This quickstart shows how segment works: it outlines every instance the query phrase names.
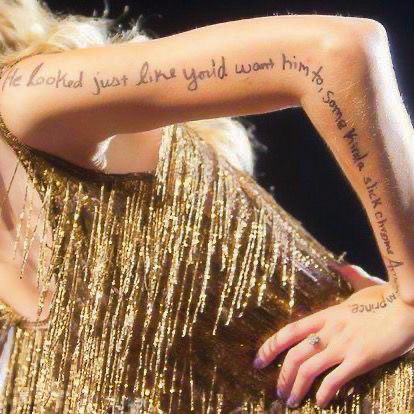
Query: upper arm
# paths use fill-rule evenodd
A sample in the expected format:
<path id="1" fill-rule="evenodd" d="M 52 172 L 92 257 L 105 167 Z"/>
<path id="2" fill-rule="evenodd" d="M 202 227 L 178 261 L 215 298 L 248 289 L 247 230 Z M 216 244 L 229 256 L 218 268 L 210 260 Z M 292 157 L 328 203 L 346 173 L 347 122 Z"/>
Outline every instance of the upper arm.
<path id="1" fill-rule="evenodd" d="M 70 50 L 59 53 L 35 55 L 19 62 L 2 80 L 2 110 L 20 138 L 28 143 L 38 143 L 44 133 L 58 130 L 62 139 L 88 139 L 95 143 L 117 133 L 139 132 L 178 122 L 224 116 L 236 116 L 267 112 L 300 104 L 300 97 L 312 79 L 310 73 L 307 80 L 302 76 L 306 66 L 323 60 L 323 41 L 327 35 L 341 32 L 349 23 L 349 18 L 334 16 L 291 15 L 261 17 L 220 23 L 141 43 L 126 43 Z"/>

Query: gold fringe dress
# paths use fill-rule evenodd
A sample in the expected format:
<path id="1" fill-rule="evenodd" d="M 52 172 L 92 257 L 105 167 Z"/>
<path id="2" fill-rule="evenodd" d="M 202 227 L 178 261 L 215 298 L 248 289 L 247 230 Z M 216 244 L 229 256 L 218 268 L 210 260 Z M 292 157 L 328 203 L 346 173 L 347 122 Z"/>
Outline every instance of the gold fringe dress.
<path id="1" fill-rule="evenodd" d="M 273 393 L 284 354 L 265 369 L 257 370 L 252 365 L 255 353 L 267 338 L 287 323 L 345 299 L 353 290 L 326 266 L 329 260 L 341 261 L 341 257 L 329 251 L 310 235 L 299 222 L 280 207 L 272 196 L 249 175 L 233 167 L 185 123 L 163 127 L 156 171 L 119 174 L 109 174 L 77 166 L 65 160 L 23 144 L 9 131 L 0 116 L 0 135 L 16 154 L 16 169 L 23 168 L 27 177 L 25 202 L 15 237 L 25 259 L 33 242 L 38 245 L 37 278 L 43 297 L 51 281 L 56 285 L 48 319 L 43 325 L 27 321 L 4 302 L 0 302 L 0 346 L 10 343 L 0 400 L 0 413 L 291 413 L 414 413 L 412 353 L 408 354 L 352 381 L 325 410 L 316 407 L 315 392 L 323 377 L 318 378 L 300 407 L 290 410 Z M 32 226 L 32 194 L 30 188 L 41 198 L 41 210 Z M 51 230 L 52 240 L 47 243 L 46 229 Z M 23 259 L 20 266 L 22 276 L 27 261 Z"/>

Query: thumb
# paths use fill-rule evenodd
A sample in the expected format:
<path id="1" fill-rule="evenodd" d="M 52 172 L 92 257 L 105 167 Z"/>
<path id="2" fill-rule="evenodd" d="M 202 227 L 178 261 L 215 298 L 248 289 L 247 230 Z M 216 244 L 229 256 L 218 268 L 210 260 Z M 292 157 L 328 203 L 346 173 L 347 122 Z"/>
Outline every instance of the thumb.
<path id="1" fill-rule="evenodd" d="M 339 275 L 350 283 L 355 291 L 357 291 L 370 286 L 387 283 L 385 281 L 377 277 L 372 276 L 359 266 L 350 264 L 340 264 L 333 262 L 329 263 L 329 267 L 338 273 Z"/>

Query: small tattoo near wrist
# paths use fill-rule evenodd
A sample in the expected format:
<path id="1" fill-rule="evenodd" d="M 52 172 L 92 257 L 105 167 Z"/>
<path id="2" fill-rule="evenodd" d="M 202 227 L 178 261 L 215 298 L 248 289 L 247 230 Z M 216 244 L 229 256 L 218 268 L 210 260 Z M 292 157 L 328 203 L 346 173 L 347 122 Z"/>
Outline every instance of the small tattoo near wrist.
<path id="1" fill-rule="evenodd" d="M 397 292 L 395 291 L 385 296 L 383 300 L 375 302 L 376 303 L 362 304 L 358 304 L 356 303 L 351 305 L 352 310 L 352 314 L 353 313 L 376 312 L 384 309 L 391 305 L 396 299 L 397 301 Z"/>

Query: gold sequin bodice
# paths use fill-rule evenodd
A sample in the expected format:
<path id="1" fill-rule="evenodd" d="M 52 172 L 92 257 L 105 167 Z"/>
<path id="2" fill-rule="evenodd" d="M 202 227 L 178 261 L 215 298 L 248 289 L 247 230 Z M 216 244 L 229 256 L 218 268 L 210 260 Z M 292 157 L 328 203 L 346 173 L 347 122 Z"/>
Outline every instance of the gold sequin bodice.
<path id="1" fill-rule="evenodd" d="M 264 370 L 255 370 L 252 365 L 253 357 L 264 340 L 282 326 L 300 317 L 342 300 L 351 293 L 350 288 L 327 268 L 327 260 L 338 258 L 319 243 L 249 175 L 234 168 L 185 123 L 164 127 L 157 168 L 153 173 L 106 174 L 79 167 L 62 159 L 24 145 L 9 131 L 0 116 L 0 133 L 17 155 L 17 166 L 27 172 L 27 185 L 32 184 L 43 203 L 35 230 L 20 231 L 21 244 L 28 252 L 35 237 L 39 242 L 37 277 L 43 287 L 54 281 L 56 288 L 46 326 L 25 323 L 5 302 L 0 307 L 1 342 L 11 327 L 15 328 L 4 388 L 0 396 L 0 413 L 281 413 L 287 410 L 273 394 L 281 358 Z M 354 391 L 331 407 L 334 413 L 381 412 L 412 412 L 412 362 L 408 355 L 353 382 Z M 297 412 L 317 413 L 313 390 Z M 46 243 L 42 228 L 50 228 L 52 242 Z M 30 201 L 23 206 L 24 217 L 31 214 Z M 42 260 L 47 250 L 50 254 L 50 261 Z"/>

